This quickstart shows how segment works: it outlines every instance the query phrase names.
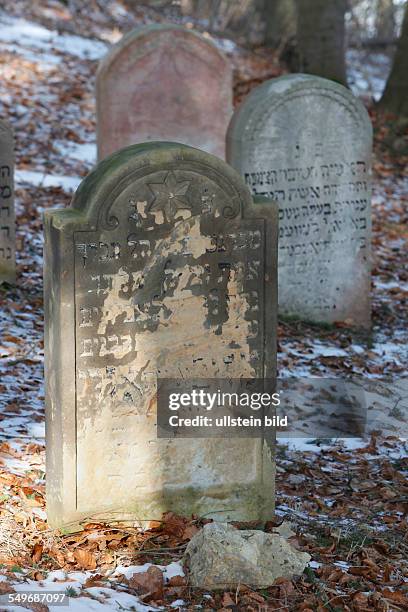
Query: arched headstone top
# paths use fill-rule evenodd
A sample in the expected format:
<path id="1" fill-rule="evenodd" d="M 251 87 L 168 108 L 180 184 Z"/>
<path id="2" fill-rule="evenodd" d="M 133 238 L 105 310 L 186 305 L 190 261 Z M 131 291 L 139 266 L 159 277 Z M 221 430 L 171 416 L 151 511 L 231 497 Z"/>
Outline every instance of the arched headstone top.
<path id="1" fill-rule="evenodd" d="M 1 137 L 6 136 L 4 137 L 9 137 L 14 138 L 14 131 L 11 125 L 8 121 L 1 119 L 0 120 L 0 133 Z"/>
<path id="2" fill-rule="evenodd" d="M 107 55 L 103 58 L 98 67 L 97 74 L 97 81 L 103 78 L 106 73 L 116 62 L 120 61 L 121 56 L 127 49 L 136 46 L 135 54 L 130 56 L 129 61 L 135 61 L 152 50 L 164 37 L 170 39 L 172 43 L 176 42 L 181 44 L 185 41 L 196 44 L 197 49 L 201 54 L 202 61 L 208 61 L 209 57 L 213 62 L 217 62 L 223 67 L 229 67 L 229 62 L 227 58 L 211 39 L 195 31 L 182 26 L 171 24 L 153 24 L 139 27 L 138 27 L 125 34 L 119 41 L 112 46 Z M 192 49 L 189 46 L 189 53 Z"/>
<path id="3" fill-rule="evenodd" d="M 252 197 L 236 171 L 222 160 L 212 155 L 189 146 L 176 143 L 152 142 L 127 147 L 106 158 L 83 180 L 74 197 L 70 208 L 52 212 L 56 220 L 84 223 L 84 217 L 94 228 L 114 229 L 118 222 L 113 210 L 118 199 L 130 189 L 136 197 L 135 189 L 139 189 L 139 200 L 147 201 L 148 206 L 153 206 L 159 192 L 169 194 L 169 199 L 177 199 L 177 190 L 180 197 L 179 207 L 180 211 L 184 202 L 185 210 L 191 209 L 192 215 L 202 214 L 203 202 L 208 200 L 208 186 L 203 186 L 202 177 L 206 177 L 223 192 L 222 205 L 218 207 L 216 201 L 211 214 L 228 220 L 240 215 L 252 206 Z"/>
<path id="4" fill-rule="evenodd" d="M 98 145 L 98 158 L 102 159 L 116 150 L 135 143 L 161 140 L 178 142 L 197 147 L 225 159 L 225 135 L 232 112 L 232 69 L 229 61 L 211 40 L 198 33 L 181 26 L 168 24 L 143 26 L 128 33 L 112 48 L 101 62 L 97 72 L 96 88 Z"/>
<path id="5" fill-rule="evenodd" d="M 248 133 L 254 134 L 250 139 L 255 141 L 258 135 L 262 140 L 262 132 L 267 126 L 268 121 L 274 122 L 274 114 L 289 106 L 293 102 L 300 100 L 304 103 L 308 98 L 311 103 L 310 113 L 319 113 L 319 105 L 313 107 L 313 100 L 326 101 L 335 108 L 339 107 L 351 117 L 356 127 L 363 136 L 366 144 L 371 148 L 372 138 L 372 124 L 368 113 L 363 103 L 344 86 L 328 79 L 306 74 L 292 74 L 268 80 L 252 90 L 235 112 L 228 129 L 227 142 L 238 141 L 246 137 Z M 301 128 L 307 131 L 308 125 L 307 111 L 305 108 L 303 114 L 295 119 Z M 321 134 L 325 125 L 319 124 L 314 126 Z M 282 129 L 291 129 L 293 124 L 288 125 L 282 122 Z"/>

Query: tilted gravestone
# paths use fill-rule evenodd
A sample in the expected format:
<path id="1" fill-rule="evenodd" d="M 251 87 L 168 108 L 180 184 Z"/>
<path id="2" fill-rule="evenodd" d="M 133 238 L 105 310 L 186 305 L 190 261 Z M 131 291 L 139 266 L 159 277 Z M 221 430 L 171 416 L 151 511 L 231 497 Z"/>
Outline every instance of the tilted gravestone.
<path id="1" fill-rule="evenodd" d="M 50 523 L 57 527 L 85 517 L 156 519 L 166 510 L 248 520 L 269 516 L 273 510 L 273 443 L 255 439 L 156 439 L 156 378 L 271 378 L 275 373 L 276 349 L 276 283 L 277 207 L 253 203 L 248 189 L 235 171 L 224 162 L 204 152 L 174 143 L 148 143 L 125 148 L 104 160 L 81 184 L 69 209 L 45 212 L 46 410 L 47 452 L 47 510 Z"/>
<path id="2" fill-rule="evenodd" d="M 197 147 L 225 159 L 225 135 L 232 112 L 232 70 L 228 61 L 212 42 L 195 32 L 176 25 L 152 25 L 135 29 L 116 44 L 103 60 L 98 68 L 96 89 L 98 156 L 99 160 L 127 145 L 148 141 L 169 140 Z"/>
<path id="3" fill-rule="evenodd" d="M 281 313 L 317 322 L 347 321 L 351 324 L 370 326 L 370 271 L 372 126 L 365 108 L 346 88 L 329 80 L 307 75 L 290 75 L 268 81 L 253 90 L 235 114 L 229 127 L 227 139 L 227 161 L 241 173 L 252 193 L 271 197 L 279 202 L 279 250 L 278 263 L 279 309 Z"/>
<path id="4" fill-rule="evenodd" d="M 14 197 L 14 140 L 13 131 L 10 125 L 5 121 L 0 121 L 0 283 L 5 282 L 11 283 L 15 281 L 15 220 Z"/>

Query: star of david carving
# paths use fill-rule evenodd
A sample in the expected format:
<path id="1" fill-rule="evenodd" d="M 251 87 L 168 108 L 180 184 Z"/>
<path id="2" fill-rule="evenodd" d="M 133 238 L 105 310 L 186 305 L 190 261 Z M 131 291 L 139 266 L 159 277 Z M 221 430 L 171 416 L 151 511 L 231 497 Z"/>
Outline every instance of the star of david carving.
<path id="1" fill-rule="evenodd" d="M 177 181 L 175 174 L 169 171 L 163 183 L 148 183 L 148 186 L 155 197 L 149 207 L 149 211 L 164 211 L 165 215 L 168 220 L 173 218 L 179 209 L 190 209 L 191 211 L 192 206 L 187 197 L 186 194 L 192 181 Z"/>

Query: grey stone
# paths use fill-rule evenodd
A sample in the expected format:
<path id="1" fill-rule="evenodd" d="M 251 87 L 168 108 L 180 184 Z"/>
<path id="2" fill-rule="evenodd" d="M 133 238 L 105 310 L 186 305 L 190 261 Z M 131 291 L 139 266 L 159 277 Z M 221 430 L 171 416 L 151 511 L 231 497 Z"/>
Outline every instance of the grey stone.
<path id="1" fill-rule="evenodd" d="M 239 585 L 245 584 L 257 588 L 268 588 L 279 577 L 289 578 L 302 573 L 306 565 L 311 558 L 309 554 L 295 550 L 282 535 L 265 533 L 259 530 L 238 530 L 231 526 L 223 523 L 214 522 L 206 525 L 190 541 L 187 545 L 183 561 L 186 569 L 190 585 L 196 587 L 204 589 L 218 589 L 235 588 Z"/>
<path id="2" fill-rule="evenodd" d="M 370 320 L 371 171 L 372 127 L 364 106 L 350 91 L 337 83 L 310 75 L 290 75 L 268 81 L 253 90 L 233 116 L 227 135 L 227 159 L 243 176 L 252 193 L 267 196 L 279 202 L 279 311 L 283 314 L 317 322 L 331 323 L 340 321 L 369 327 Z"/>
<path id="3" fill-rule="evenodd" d="M 280 525 L 278 526 L 273 528 L 273 533 L 277 533 L 278 534 L 282 537 L 286 539 L 288 539 L 293 536 L 295 536 L 295 532 L 293 531 L 291 523 L 285 521 Z"/>
<path id="4" fill-rule="evenodd" d="M 268 519 L 273 512 L 274 486 L 273 442 L 259 439 L 158 439 L 156 433 L 156 400 L 157 378 L 271 378 L 276 370 L 276 296 L 277 206 L 253 203 L 250 193 L 237 173 L 224 162 L 204 152 L 174 143 L 148 143 L 125 148 L 101 162 L 80 186 L 69 209 L 45 212 L 45 259 L 47 491 L 47 509 L 50 525 L 63 526 L 88 518 L 141 521 L 161 518 L 162 512 L 170 510 L 187 515 L 194 513 L 239 520 Z"/>
<path id="5" fill-rule="evenodd" d="M 144 26 L 131 31 L 112 48 L 99 66 L 96 86 L 98 153 L 99 160 L 124 146 L 147 141 L 168 140 L 194 146 L 225 159 L 225 137 L 232 110 L 232 68 L 229 61 L 210 40 L 189 29 L 170 24 Z"/>
<path id="6" fill-rule="evenodd" d="M 3 282 L 14 283 L 16 271 L 15 264 L 15 219 L 14 196 L 14 139 L 12 127 L 7 121 L 0 120 L 0 284 Z"/>

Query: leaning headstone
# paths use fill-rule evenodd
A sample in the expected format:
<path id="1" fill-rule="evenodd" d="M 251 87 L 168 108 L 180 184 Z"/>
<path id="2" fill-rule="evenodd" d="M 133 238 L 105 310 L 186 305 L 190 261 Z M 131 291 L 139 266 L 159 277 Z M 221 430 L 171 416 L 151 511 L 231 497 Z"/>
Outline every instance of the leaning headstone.
<path id="1" fill-rule="evenodd" d="M 13 130 L 8 122 L 0 120 L 0 283 L 5 282 L 11 283 L 15 281 L 15 220 L 14 197 L 14 141 Z"/>
<path id="2" fill-rule="evenodd" d="M 341 321 L 357 325 L 370 326 L 370 271 L 372 126 L 364 106 L 346 88 L 329 80 L 307 75 L 289 75 L 265 82 L 251 93 L 233 116 L 227 135 L 227 159 L 243 176 L 252 193 L 271 197 L 279 202 L 279 312 L 315 322 L 331 323 Z"/>
<path id="3" fill-rule="evenodd" d="M 249 192 L 236 172 L 222 160 L 198 150 L 174 143 L 148 143 L 125 148 L 101 162 L 80 186 L 69 209 L 45 212 L 46 411 L 47 445 L 47 510 L 50 523 L 56 527 L 87 518 L 147 520 L 160 518 L 163 511 L 249 520 L 269 517 L 273 509 L 273 441 L 258 438 L 158 439 L 156 429 L 156 402 L 157 378 L 184 379 L 267 378 L 275 376 L 276 342 L 277 207 L 253 203 Z"/>
<path id="4" fill-rule="evenodd" d="M 191 145 L 225 159 L 225 135 L 232 112 L 232 69 L 227 59 L 213 43 L 199 34 L 185 28 L 173 25 L 152 25 L 135 29 L 116 44 L 103 60 L 98 68 L 96 89 L 98 158 L 102 159 L 115 151 L 132 144 L 148 141 L 166 140 Z"/>

